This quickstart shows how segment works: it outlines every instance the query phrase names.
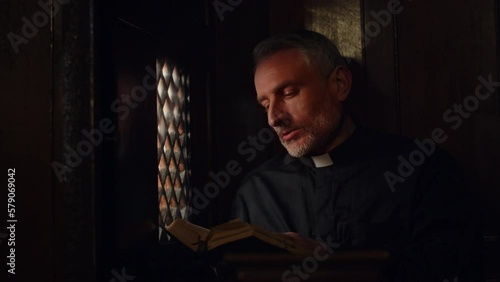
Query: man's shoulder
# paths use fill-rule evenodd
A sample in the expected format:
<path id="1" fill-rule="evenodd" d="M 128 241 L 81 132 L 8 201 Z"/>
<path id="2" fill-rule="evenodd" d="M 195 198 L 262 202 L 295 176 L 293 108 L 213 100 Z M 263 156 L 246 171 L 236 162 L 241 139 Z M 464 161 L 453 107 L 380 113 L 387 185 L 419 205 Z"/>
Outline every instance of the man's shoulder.
<path id="1" fill-rule="evenodd" d="M 355 163 L 360 163 L 379 160 L 385 160 L 391 163 L 399 164 L 403 158 L 411 162 L 417 162 L 424 161 L 425 164 L 434 163 L 453 163 L 454 159 L 447 151 L 441 148 L 439 143 L 434 142 L 431 138 L 413 138 L 401 135 L 384 132 L 375 129 L 365 128 L 359 128 L 356 133 L 352 141 L 347 143 L 339 152 L 336 157 L 344 163 L 350 164 Z"/>
<path id="2" fill-rule="evenodd" d="M 409 138 L 404 136 L 385 132 L 370 128 L 359 127 L 352 136 L 339 146 L 334 155 L 340 160 L 350 162 L 348 163 L 388 157 L 396 155 L 396 156 L 409 150 L 414 146 L 414 139 Z"/>
<path id="3" fill-rule="evenodd" d="M 254 197 L 263 193 L 266 195 L 271 191 L 275 192 L 279 191 L 283 192 L 285 190 L 278 188 L 283 186 L 284 183 L 294 183 L 299 180 L 302 174 L 301 172 L 304 168 L 299 159 L 291 157 L 288 153 L 282 153 L 275 156 L 268 160 L 246 174 L 246 175 L 240 183 L 238 190 L 238 194 L 243 197 Z"/>
<path id="4" fill-rule="evenodd" d="M 406 147 L 412 143 L 413 139 L 402 135 L 381 131 L 375 129 L 367 128 L 360 128 L 361 135 L 364 143 L 371 144 L 368 148 L 376 148 L 384 150 L 390 149 L 391 150 L 398 149 Z"/>
<path id="5" fill-rule="evenodd" d="M 299 166 L 300 161 L 298 159 L 291 156 L 287 152 L 281 153 L 271 158 L 260 165 L 248 173 L 246 177 L 250 176 L 263 173 L 267 173 L 283 171 L 287 171 L 297 169 Z"/>
<path id="6" fill-rule="evenodd" d="M 411 137 L 395 134 L 380 131 L 372 129 L 364 129 L 365 140 L 373 140 L 373 142 L 367 141 L 366 142 L 372 143 L 369 147 L 378 151 L 384 152 L 389 151 L 401 153 L 417 150 L 424 151 L 423 153 L 431 155 L 427 157 L 433 156 L 448 159 L 453 159 L 453 157 L 445 150 L 438 145 L 441 145 L 430 138 L 425 138 Z"/>
<path id="7" fill-rule="evenodd" d="M 363 150 L 375 157 L 388 156 L 392 156 L 391 158 L 396 164 L 400 165 L 403 163 L 424 169 L 428 172 L 431 171 L 441 171 L 447 169 L 451 171 L 459 171 L 460 167 L 454 157 L 431 138 L 414 138 L 373 130 L 367 130 L 365 134 L 367 138 L 375 141 Z M 370 141 L 363 141 L 368 143 Z"/>

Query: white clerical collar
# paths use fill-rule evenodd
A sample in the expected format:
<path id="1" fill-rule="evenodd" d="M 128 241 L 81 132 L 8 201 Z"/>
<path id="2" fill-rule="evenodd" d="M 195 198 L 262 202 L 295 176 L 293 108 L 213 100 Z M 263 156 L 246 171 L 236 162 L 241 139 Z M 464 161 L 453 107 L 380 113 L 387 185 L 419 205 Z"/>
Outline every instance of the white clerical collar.
<path id="1" fill-rule="evenodd" d="M 318 168 L 325 167 L 333 165 L 333 162 L 329 154 L 327 153 L 324 154 L 316 156 L 311 156 L 311 158 L 315 166 L 316 167 Z"/>

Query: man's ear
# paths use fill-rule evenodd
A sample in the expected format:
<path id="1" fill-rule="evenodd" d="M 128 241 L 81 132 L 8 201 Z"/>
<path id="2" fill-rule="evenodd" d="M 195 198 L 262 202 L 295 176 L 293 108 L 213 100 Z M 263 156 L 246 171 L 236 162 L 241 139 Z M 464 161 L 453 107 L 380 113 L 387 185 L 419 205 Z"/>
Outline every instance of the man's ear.
<path id="1" fill-rule="evenodd" d="M 328 81 L 330 89 L 337 97 L 339 101 L 343 102 L 347 99 L 351 89 L 352 81 L 352 75 L 348 68 L 344 66 L 337 66 L 332 72 L 329 77 Z"/>

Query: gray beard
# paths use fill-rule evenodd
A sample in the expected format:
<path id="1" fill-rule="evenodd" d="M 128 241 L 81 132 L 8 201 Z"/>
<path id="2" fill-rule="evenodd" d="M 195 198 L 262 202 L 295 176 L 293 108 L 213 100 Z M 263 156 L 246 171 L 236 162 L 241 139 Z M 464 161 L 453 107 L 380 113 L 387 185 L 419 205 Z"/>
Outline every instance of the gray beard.
<path id="1" fill-rule="evenodd" d="M 307 128 L 302 125 L 298 126 L 306 132 L 305 140 L 302 144 L 294 145 L 295 140 L 292 140 L 285 142 L 279 137 L 282 144 L 291 156 L 296 157 L 301 157 L 309 155 L 313 152 L 318 151 L 322 148 L 327 147 L 327 145 L 332 143 L 338 137 L 344 121 L 344 112 L 342 112 L 340 118 L 339 123 L 335 126 L 332 118 L 329 118 L 324 115 L 319 115 L 314 122 L 314 126 Z M 280 132 L 280 129 L 275 131 Z"/>

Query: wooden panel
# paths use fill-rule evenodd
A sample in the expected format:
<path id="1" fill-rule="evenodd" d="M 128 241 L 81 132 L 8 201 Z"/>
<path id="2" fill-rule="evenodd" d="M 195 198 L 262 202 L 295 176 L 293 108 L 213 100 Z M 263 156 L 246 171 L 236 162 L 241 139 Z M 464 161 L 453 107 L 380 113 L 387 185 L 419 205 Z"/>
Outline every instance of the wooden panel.
<path id="1" fill-rule="evenodd" d="M 458 113 L 453 113 L 445 120 L 442 115 L 449 109 L 453 110 L 454 104 L 462 105 L 465 98 L 475 95 L 476 86 L 480 85 L 479 76 L 486 78 L 491 75 L 494 81 L 498 81 L 496 36 L 495 29 L 495 1 L 485 1 L 474 3 L 464 1 L 456 2 L 453 6 L 429 1 L 407 1 L 405 11 L 401 14 L 400 21 L 401 27 L 398 34 L 399 39 L 402 128 L 404 134 L 421 138 L 429 138 L 433 129 L 439 127 L 443 128 L 449 138 L 442 146 L 447 149 L 465 166 L 477 191 L 481 191 L 488 223 L 487 228 L 488 232 L 499 233 L 500 229 L 498 225 L 500 210 L 498 203 L 500 199 L 500 175 L 497 170 L 500 159 L 500 124 L 497 95 L 493 95 L 479 104 L 477 110 L 471 111 L 469 118 L 461 118 Z M 424 21 L 422 14 L 426 15 Z"/>
<path id="2" fill-rule="evenodd" d="M 215 64 L 214 91 L 211 97 L 211 121 L 213 125 L 212 137 L 211 170 L 215 173 L 226 170 L 226 164 L 232 160 L 237 161 L 243 170 L 238 175 L 231 177 L 229 186 L 221 191 L 220 196 L 212 200 L 213 221 L 209 225 L 227 221 L 232 198 L 235 191 L 244 175 L 251 169 L 267 159 L 272 153 L 270 146 L 261 151 L 255 150 L 256 154 L 253 159 L 239 153 L 238 146 L 244 142 L 248 145 L 248 137 L 256 135 L 259 130 L 267 126 L 265 115 L 256 101 L 256 96 L 253 81 L 253 72 L 252 51 L 255 45 L 269 35 L 269 1 L 244 1 L 231 12 L 226 11 L 224 21 L 220 21 L 219 17 L 214 16 L 214 24 L 216 31 L 216 51 Z M 212 180 L 207 175 L 204 184 Z M 202 185 L 196 188 L 203 189 Z M 208 214 L 210 208 L 205 210 Z"/>
<path id="3" fill-rule="evenodd" d="M 341 52 L 348 60 L 350 68 L 353 73 L 353 86 L 347 107 L 361 124 L 389 132 L 399 132 L 399 126 L 398 99 L 395 81 L 396 74 L 394 50 L 394 22 L 392 13 L 387 12 L 387 1 L 347 1 L 343 0 L 333 1 L 314 0 L 304 2 L 306 11 L 305 20 L 305 27 L 323 34 L 330 38 L 337 46 Z M 378 19 L 380 13 L 389 14 L 388 18 L 381 23 Z"/>
<path id="4" fill-rule="evenodd" d="M 400 133 L 400 121 L 399 100 L 397 52 L 398 51 L 395 39 L 395 31 L 397 28 L 397 19 L 399 13 L 404 13 L 404 7 L 396 8 L 387 4 L 392 1 L 382 0 L 376 0 L 372 1 L 364 1 L 363 10 L 363 29 L 364 33 L 362 41 L 363 43 L 363 65 L 366 76 L 360 92 L 354 101 L 351 101 L 352 105 L 357 109 L 356 113 L 364 123 L 373 128 L 392 133 Z"/>
<path id="5" fill-rule="evenodd" d="M 480 199 L 482 209 L 486 244 L 485 257 L 485 279 L 499 279 L 497 267 L 500 261 L 498 253 L 498 243 L 500 231 L 500 205 L 500 176 L 498 169 L 500 162 L 500 128 L 498 88 L 494 89 L 495 93 L 477 104 L 477 108 L 466 106 L 462 116 L 455 107 L 465 106 L 464 101 L 477 98 L 476 89 L 481 83 L 478 77 L 498 81 L 498 36 L 497 31 L 498 11 L 494 0 L 477 2 L 459 1 L 451 5 L 429 1 L 405 1 L 405 10 L 401 15 L 398 35 L 401 96 L 402 130 L 404 134 L 421 138 L 430 138 L 433 128 L 442 128 L 449 138 L 441 146 L 451 152 L 465 168 L 466 175 Z M 487 94 L 487 88 L 483 87 L 479 93 Z M 447 116 L 442 115 L 448 112 Z"/>
<path id="6" fill-rule="evenodd" d="M 51 249 L 54 224 L 52 216 L 52 180 L 51 157 L 52 153 L 51 142 L 51 115 L 49 110 L 51 105 L 51 60 L 50 51 L 51 37 L 48 16 L 35 1 L 1 1 L 0 33 L 2 37 L 0 41 L 0 83 L 2 87 L 0 97 L 0 150 L 2 185 L 0 200 L 2 204 L 0 238 L 1 268 L 0 281 L 53 281 L 53 264 L 54 254 Z M 15 253 L 16 259 L 15 276 L 7 273 L 7 246 L 6 230 L 7 204 L 7 168 L 16 168 L 15 180 L 16 188 L 15 204 L 16 230 Z M 33 29 L 24 27 L 27 32 L 23 33 L 23 26 L 29 25 L 22 21 L 23 16 L 32 24 L 34 14 L 41 11 L 38 27 L 33 24 Z M 23 43 L 17 44 L 18 53 L 12 46 L 7 36 L 10 32 L 22 37 Z M 45 17 L 47 23 L 42 25 Z"/>
<path id="7" fill-rule="evenodd" d="M 296 266 L 300 267 L 306 265 L 305 262 L 309 260 L 303 256 L 286 253 L 277 252 L 265 253 L 225 253 L 222 259 L 226 267 L 232 275 L 230 281 L 249 282 L 270 282 L 282 280 L 283 281 L 301 281 L 302 279 L 314 282 L 330 281 L 343 282 L 373 282 L 382 281 L 382 270 L 390 255 L 384 251 L 335 251 L 335 254 L 318 263 L 318 267 L 314 267 L 313 271 L 294 272 Z"/>
<path id="8" fill-rule="evenodd" d="M 269 2 L 269 28 L 270 34 L 275 34 L 279 33 L 288 32 L 292 30 L 304 29 L 305 25 L 305 17 L 304 0 L 274 0 Z"/>
<path id="9" fill-rule="evenodd" d="M 56 227 L 53 242 L 55 250 L 55 269 L 56 281 L 84 281 L 95 280 L 95 267 L 94 254 L 95 248 L 94 177 L 93 171 L 94 157 L 93 153 L 95 147 L 84 133 L 99 127 L 94 123 L 93 108 L 94 91 L 93 76 L 93 49 L 91 37 L 92 32 L 91 7 L 90 1 L 78 1 L 61 5 L 58 13 L 53 19 L 53 68 L 54 74 L 52 115 L 53 119 L 53 136 L 54 160 L 70 168 L 60 179 L 55 177 L 53 186 L 54 214 Z"/>
<path id="10" fill-rule="evenodd" d="M 156 75 L 156 56 L 155 43 L 150 36 L 130 26 L 119 23 L 115 31 L 112 57 L 115 67 L 114 71 L 116 84 L 115 101 L 119 101 L 118 107 L 110 107 L 115 110 L 117 130 L 115 148 L 116 166 L 110 171 L 114 176 L 115 183 L 112 198 L 106 199 L 115 205 L 107 207 L 114 210 L 115 238 L 113 243 L 118 250 L 139 246 L 147 247 L 158 244 L 154 232 L 157 221 L 158 204 L 157 195 L 157 156 L 156 143 L 157 129 L 156 106 L 156 88 L 148 90 L 143 82 L 143 77 L 152 77 L 154 82 Z M 132 95 L 134 87 L 144 87 L 147 94 L 143 99 L 134 99 Z M 152 76 L 146 69 L 148 67 L 154 71 Z M 125 102 L 128 96 L 130 103 Z"/>
<path id="11" fill-rule="evenodd" d="M 311 1 L 304 1 L 304 7 L 306 11 L 305 18 L 305 28 L 311 30 L 321 33 L 331 39 L 337 46 L 343 56 L 354 59 L 359 63 L 362 59 L 362 44 L 361 40 L 362 36 L 361 23 L 362 25 L 361 12 L 361 6 L 359 1 L 341 0 L 330 1 L 326 0 L 313 0 Z"/>
<path id="12" fill-rule="evenodd" d="M 156 88 L 152 89 L 148 86 L 156 78 L 156 58 L 167 58 L 190 74 L 191 107 L 194 111 L 191 116 L 193 156 L 193 176 L 206 175 L 207 135 L 206 73 L 211 47 L 200 48 L 201 44 L 212 45 L 203 21 L 204 6 L 199 1 L 185 2 L 176 4 L 172 1 L 155 2 L 130 0 L 114 5 L 100 4 L 99 18 L 102 22 L 97 37 L 100 56 L 97 61 L 99 99 L 95 99 L 101 106 L 100 115 L 111 119 L 116 128 L 108 137 L 98 167 L 102 181 L 96 194 L 98 220 L 96 229 L 98 242 L 96 257 L 98 268 L 98 276 L 103 282 L 112 279 L 111 270 L 126 267 L 128 274 L 136 276 L 140 280 L 147 276 L 168 277 L 183 267 L 191 267 L 190 263 L 185 262 L 185 255 L 169 245 L 165 250 L 159 251 L 158 233 L 157 144 Z M 134 98 L 135 88 L 143 86 L 147 94 L 141 99 Z M 162 265 L 152 273 L 142 267 L 158 264 Z M 197 178 L 190 183 L 198 183 Z"/>

